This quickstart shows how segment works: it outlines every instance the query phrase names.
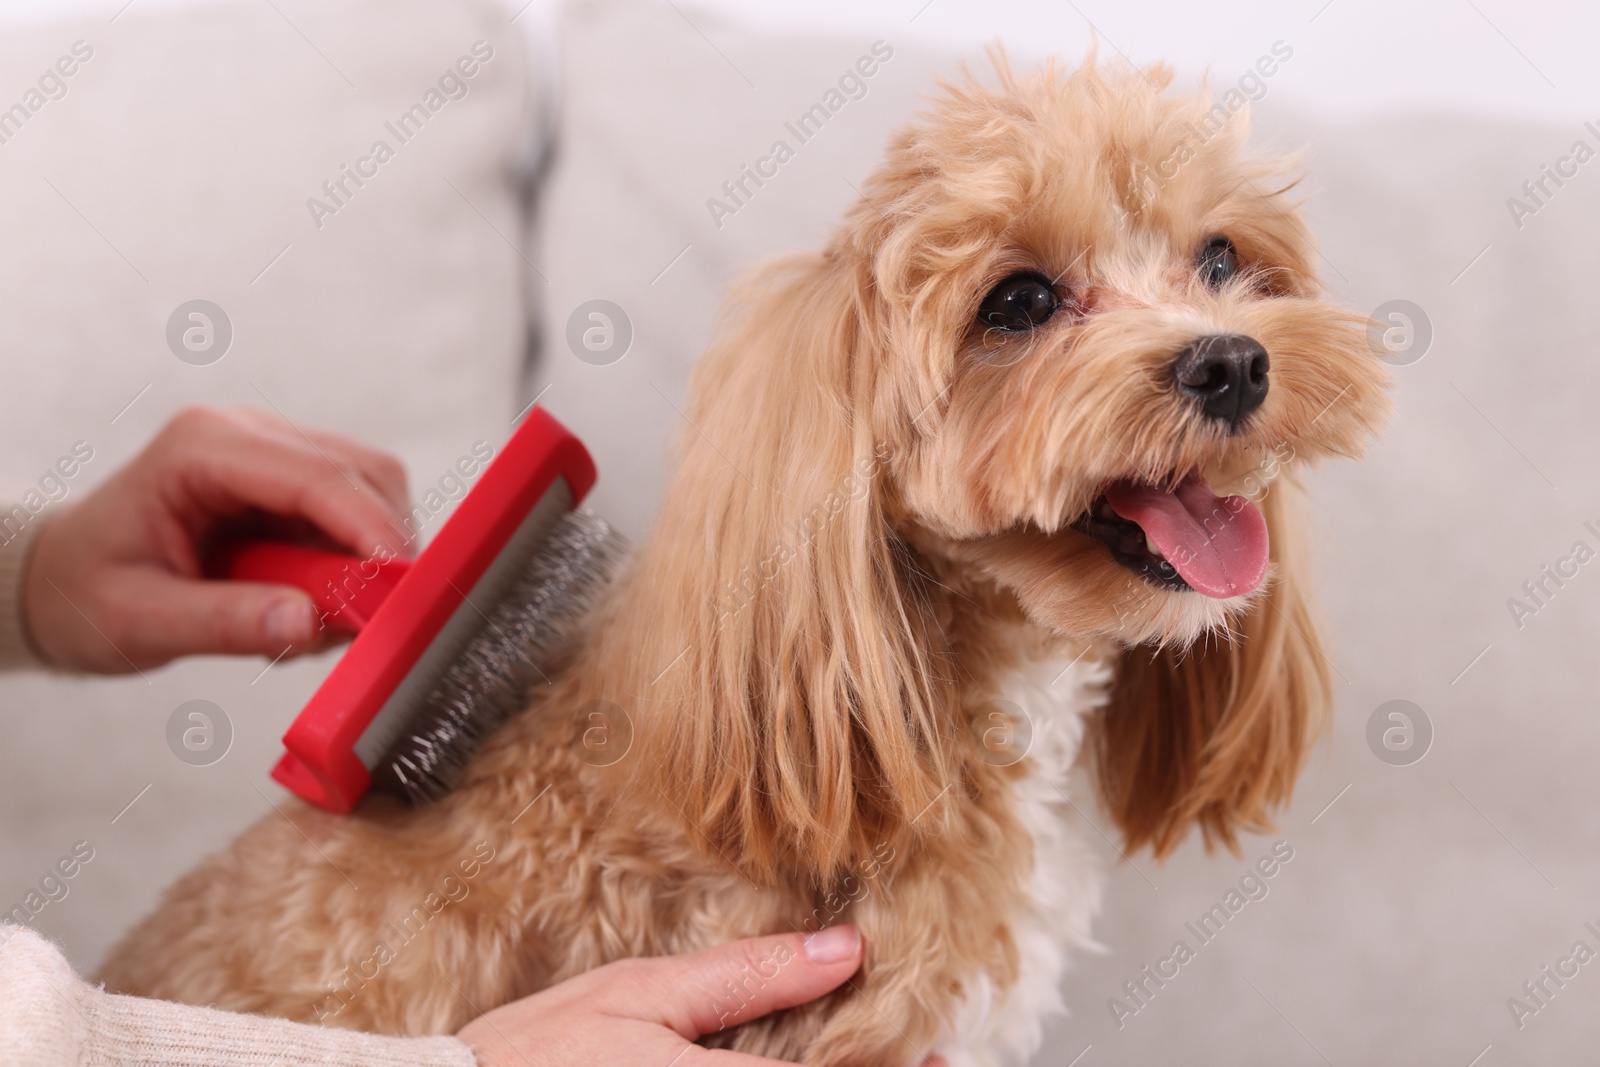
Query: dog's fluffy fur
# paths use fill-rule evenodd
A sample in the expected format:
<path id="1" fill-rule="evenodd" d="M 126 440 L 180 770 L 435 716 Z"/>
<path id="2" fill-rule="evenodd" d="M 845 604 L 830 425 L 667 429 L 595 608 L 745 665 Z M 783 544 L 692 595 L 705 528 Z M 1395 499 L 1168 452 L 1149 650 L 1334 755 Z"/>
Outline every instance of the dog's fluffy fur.
<path id="1" fill-rule="evenodd" d="M 477 757 L 464 784 L 437 805 L 412 811 L 375 798 L 346 818 L 295 805 L 270 815 L 178 883 L 101 971 L 110 989 L 395 1033 L 451 1032 L 476 1013 L 618 958 L 685 951 L 740 937 L 852 920 L 865 935 L 866 962 L 850 986 L 813 1004 L 727 1030 L 714 1043 L 820 1065 L 909 1063 L 936 1049 L 961 1062 L 1014 1061 L 1031 1053 L 1068 949 L 1086 941 L 1100 881 L 1065 780 L 1080 748 L 1126 847 L 1170 851 L 1192 826 L 1227 846 L 1285 800 L 1329 699 L 1296 531 L 1294 468 L 1317 457 L 1358 454 L 1384 417 L 1386 378 L 1359 317 L 1321 298 L 1310 236 L 1286 193 L 1285 164 L 1246 158 L 1243 120 L 1220 123 L 1207 98 L 1166 95 L 1167 71 L 1108 69 L 1085 66 L 961 80 L 900 135 L 827 249 L 770 264 L 738 288 L 727 328 L 695 369 L 680 462 L 653 533 L 560 673 Z M 1117 478 L 1167 484 L 1198 470 L 1221 492 L 1255 480 L 1271 537 L 1270 576 L 1255 593 L 1223 600 L 1147 582 L 1072 525 Z M 1228 435 L 1173 389 L 1173 355 L 1200 335 L 1248 334 L 1271 353 L 1271 392 L 1241 431 Z M 1063 307 L 1032 333 L 1002 333 L 978 323 L 978 305 L 999 280 L 1025 269 L 1055 280 Z M 978 743 L 1002 698 L 1022 709 L 1033 734 L 1027 757 L 1008 766 Z M 613 704 L 633 725 L 628 755 L 604 768 L 583 747 L 592 712 Z M 1233 240 L 1243 270 L 1220 286 L 1198 278 L 1195 249 L 1219 233 Z M 446 875 L 469 891 L 440 894 Z"/>

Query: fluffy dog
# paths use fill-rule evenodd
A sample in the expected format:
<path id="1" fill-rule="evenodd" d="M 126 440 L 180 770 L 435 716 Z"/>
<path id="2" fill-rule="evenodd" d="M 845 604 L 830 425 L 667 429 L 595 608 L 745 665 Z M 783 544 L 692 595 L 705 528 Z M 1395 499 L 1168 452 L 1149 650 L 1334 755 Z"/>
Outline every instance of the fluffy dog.
<path id="1" fill-rule="evenodd" d="M 1102 878 L 1066 779 L 1081 755 L 1127 847 L 1169 852 L 1192 828 L 1227 846 L 1284 802 L 1330 698 L 1297 539 L 1295 468 L 1319 457 L 1357 455 L 1386 413 L 1386 375 L 1359 317 L 1324 300 L 1282 162 L 1247 158 L 1244 122 L 1207 98 L 1166 95 L 1170 73 L 1098 67 L 964 78 L 903 133 L 825 250 L 770 264 L 737 289 L 726 328 L 695 369 L 681 458 L 654 530 L 560 672 L 476 757 L 464 783 L 437 805 L 413 810 L 374 799 L 346 818 L 299 806 L 270 815 L 181 881 L 113 954 L 101 974 L 111 989 L 395 1033 L 450 1032 L 481 1011 L 618 958 L 685 951 L 744 936 L 856 922 L 867 944 L 862 972 L 844 989 L 813 1004 L 725 1030 L 713 1043 L 819 1065 L 910 1063 L 937 1049 L 957 1063 L 1019 1061 L 1034 1051 L 1069 953 L 1087 942 Z M 603 711 L 633 733 L 625 758 L 599 761 L 583 742 Z"/>

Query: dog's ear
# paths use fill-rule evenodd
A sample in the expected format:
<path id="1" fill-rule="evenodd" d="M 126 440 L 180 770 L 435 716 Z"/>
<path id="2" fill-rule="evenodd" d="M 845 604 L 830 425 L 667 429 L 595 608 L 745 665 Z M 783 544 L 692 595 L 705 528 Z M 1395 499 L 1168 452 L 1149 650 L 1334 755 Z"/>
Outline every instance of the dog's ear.
<path id="1" fill-rule="evenodd" d="M 889 455 L 871 433 L 873 382 L 885 370 L 868 271 L 842 256 L 804 255 L 771 264 L 736 290 L 730 324 L 695 367 L 682 442 L 682 459 L 636 577 L 638 598 L 649 610 L 623 623 L 654 660 L 616 665 L 619 672 L 642 669 L 631 768 L 644 795 L 683 818 L 693 837 L 754 877 L 794 863 L 824 874 L 838 871 L 904 830 L 952 781 L 941 707 L 951 699 L 945 670 L 931 660 L 938 634 L 904 550 L 886 523 L 881 485 Z"/>
<path id="2" fill-rule="evenodd" d="M 1236 851 L 1236 831 L 1269 831 L 1271 810 L 1288 799 L 1305 754 L 1326 719 L 1332 697 L 1326 665 L 1307 597 L 1298 488 L 1286 472 L 1261 503 L 1272 541 L 1274 580 L 1235 627 L 1234 639 L 1212 637 L 1187 649 L 1132 648 L 1124 652 L 1109 701 L 1093 723 L 1090 740 L 1095 778 L 1103 801 L 1121 829 L 1130 850 L 1148 844 L 1159 857 L 1173 850 L 1190 828 L 1198 823 L 1208 847 L 1219 842 Z"/>

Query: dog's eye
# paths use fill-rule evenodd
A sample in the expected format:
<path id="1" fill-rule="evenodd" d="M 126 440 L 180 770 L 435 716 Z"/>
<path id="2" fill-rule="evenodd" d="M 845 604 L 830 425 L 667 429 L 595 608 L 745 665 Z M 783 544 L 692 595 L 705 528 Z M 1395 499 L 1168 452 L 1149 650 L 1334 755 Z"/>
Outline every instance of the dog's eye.
<path id="1" fill-rule="evenodd" d="M 1041 275 L 1030 272 L 1023 272 L 1008 277 L 999 283 L 985 298 L 979 310 L 978 319 L 981 324 L 1012 332 L 1020 332 L 1035 329 L 1047 320 L 1058 308 L 1060 301 L 1050 282 Z"/>
<path id="2" fill-rule="evenodd" d="M 1206 239 L 1197 256 L 1197 269 L 1202 280 L 1208 287 L 1216 288 L 1233 278 L 1238 273 L 1238 260 L 1236 248 L 1230 239 L 1220 234 Z"/>

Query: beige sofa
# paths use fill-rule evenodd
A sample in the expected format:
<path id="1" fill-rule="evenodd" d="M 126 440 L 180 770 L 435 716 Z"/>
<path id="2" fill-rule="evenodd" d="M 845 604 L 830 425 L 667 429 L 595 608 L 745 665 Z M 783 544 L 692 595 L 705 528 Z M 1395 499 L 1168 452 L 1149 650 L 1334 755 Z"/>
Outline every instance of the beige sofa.
<path id="1" fill-rule="evenodd" d="M 227 4 L 181 17 L 127 13 L 113 25 L 42 27 L 0 40 L 2 69 L 43 70 L 80 37 L 97 50 L 69 85 L 0 150 L 3 391 L 0 436 L 9 465 L 25 477 L 82 437 L 98 449 L 77 494 L 188 400 L 276 405 L 292 418 L 340 427 L 402 452 L 419 492 L 476 438 L 501 438 L 513 413 L 536 394 L 590 444 L 602 472 L 594 506 L 638 537 L 656 508 L 688 369 L 715 323 L 719 290 L 747 262 L 821 241 L 893 128 L 955 57 L 882 32 L 780 40 L 688 7 L 605 0 L 575 6 L 562 26 L 553 164 L 523 210 L 542 108 L 509 8 L 373 1 L 295 10 L 302 36 L 265 6 Z M 1261 143 L 1306 149 L 1328 283 L 1363 313 L 1398 298 L 1420 306 L 1434 335 L 1425 356 L 1397 370 L 1399 415 L 1368 463 L 1333 466 L 1315 476 L 1317 570 L 1338 672 L 1340 715 L 1276 835 L 1246 841 L 1238 859 L 1188 846 L 1167 863 L 1117 863 L 1098 932 L 1108 951 L 1079 965 L 1064 989 L 1075 1014 L 1054 1027 L 1037 1064 L 1469 1064 L 1582 1062 L 1591 1055 L 1600 981 L 1586 965 L 1518 1027 L 1506 1002 L 1600 926 L 1597 803 L 1600 580 L 1583 568 L 1519 626 L 1506 602 L 1598 524 L 1592 298 L 1599 262 L 1600 184 L 1584 173 L 1517 228 L 1505 200 L 1585 132 L 1428 114 L 1332 124 L 1290 110 L 1272 93 L 1257 110 Z M 3 682 L 5 847 L 0 852 L 0 890 L 17 896 L 78 839 L 92 841 L 96 857 L 37 921 L 86 968 L 172 877 L 281 797 L 266 777 L 279 734 L 329 664 L 325 659 L 287 665 L 214 659 L 121 680 L 18 678 Z M 497 49 L 466 98 L 449 104 L 320 230 L 304 204 L 480 37 Z M 1271 885 L 1137 1012 L 1115 1019 L 1107 1004 L 1241 877 L 1281 836 L 1295 852 Z M 854 98 L 731 215 L 707 205 L 879 40 L 892 51 Z M 187 767 L 167 752 L 162 727 L 175 705 L 200 696 L 224 706 L 235 725 L 234 749 L 211 767 Z M 236 323 L 234 350 L 206 368 L 173 359 L 161 332 L 174 306 L 195 296 L 218 301 Z M 1367 742 L 1370 715 L 1393 698 L 1417 703 L 1432 723 L 1432 750 L 1408 767 L 1380 761 Z M 566 342 L 569 315 L 595 298 L 615 302 L 631 320 L 633 344 L 617 362 L 579 360 Z"/>

